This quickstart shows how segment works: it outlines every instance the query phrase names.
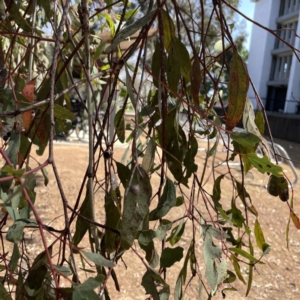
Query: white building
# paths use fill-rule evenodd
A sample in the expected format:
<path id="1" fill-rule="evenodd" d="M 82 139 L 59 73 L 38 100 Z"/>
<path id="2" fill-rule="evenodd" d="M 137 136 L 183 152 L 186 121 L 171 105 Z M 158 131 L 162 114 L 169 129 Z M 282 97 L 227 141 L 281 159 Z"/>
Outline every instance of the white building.
<path id="1" fill-rule="evenodd" d="M 296 49 L 300 50 L 300 0 L 259 0 L 255 5 L 254 21 L 255 21 L 280 36 L 281 40 L 276 38 L 272 33 L 254 24 L 253 25 L 249 52 L 248 67 L 249 73 L 255 87 L 267 111 L 292 113 L 296 113 L 300 104 L 300 52 L 289 47 L 282 41 L 284 41 L 292 45 Z M 257 101 L 254 90 L 250 87 L 248 95 L 256 108 Z"/>

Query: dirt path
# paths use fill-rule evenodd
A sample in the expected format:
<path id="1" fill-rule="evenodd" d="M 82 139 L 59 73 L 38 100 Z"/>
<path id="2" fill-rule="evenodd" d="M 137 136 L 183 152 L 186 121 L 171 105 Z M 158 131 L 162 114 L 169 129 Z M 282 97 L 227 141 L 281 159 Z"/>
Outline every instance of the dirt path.
<path id="1" fill-rule="evenodd" d="M 247 299 L 300 299 L 300 230 L 297 231 L 292 224 L 290 230 L 290 249 L 286 249 L 285 232 L 289 214 L 288 205 L 269 195 L 264 187 L 268 178 L 254 172 L 252 177 L 247 181 L 247 189 L 251 196 L 253 203 L 259 212 L 259 221 L 263 229 L 267 243 L 271 244 L 271 252 L 265 258 L 265 265 L 259 265 L 256 270 L 251 292 Z M 70 205 L 74 205 L 88 162 L 88 149 L 86 145 L 55 143 L 55 159 L 66 197 Z M 124 264 L 120 262 L 116 269 L 122 292 L 116 292 L 112 280 L 109 281 L 108 287 L 112 299 L 146 299 L 144 290 L 140 285 L 145 269 L 140 260 L 131 250 L 124 255 Z M 60 197 L 53 173 L 48 166 L 49 178 L 49 183 L 46 188 L 42 183 L 43 177 L 39 174 L 38 179 L 40 183 L 36 189 L 37 195 L 36 207 L 45 224 L 49 224 L 57 229 L 63 228 L 63 217 Z M 239 282 L 233 285 L 238 288 L 239 292 L 227 292 L 227 299 L 236 300 L 245 299 L 246 286 Z M 28 250 L 33 256 L 41 251 L 37 237 L 37 233 L 27 232 L 30 238 Z M 104 221 L 103 207 L 104 203 L 104 193 L 100 192 L 96 194 L 97 218 L 100 223 Z M 198 299 L 198 281 L 195 277 L 187 291 L 185 299 Z M 287 142 L 286 147 L 292 146 L 289 150 L 293 159 L 300 160 L 300 145 Z M 180 270 L 179 262 L 166 280 L 171 283 L 171 289 L 173 290 L 177 276 Z M 300 183 L 294 190 L 295 210 L 300 216 Z M 202 252 L 203 241 L 199 237 L 197 252 L 202 274 L 204 274 Z M 192 235 L 188 234 L 177 244 L 185 249 L 185 255 Z M 119 161 L 126 149 L 115 149 L 114 158 Z M 203 164 L 204 152 L 198 152 L 197 160 L 200 171 Z M 168 216 L 169 219 L 174 219 L 178 214 L 178 210 L 172 209 Z M 223 186 L 223 198 L 231 197 Z M 289 176 L 293 176 L 287 166 L 282 165 Z M 247 277 L 247 269 L 243 267 L 242 272 L 243 276 Z M 207 183 L 206 188 L 210 192 L 212 188 L 211 183 Z M 199 203 L 199 210 L 204 209 L 203 203 Z M 222 299 L 220 292 L 214 299 Z M 46 153 L 42 158 L 38 158 L 41 163 L 46 157 Z M 255 220 L 253 217 L 250 221 L 252 228 Z M 86 247 L 87 243 L 82 243 L 81 247 Z M 140 251 L 140 255 L 144 256 L 144 252 Z M 47 241 L 51 241 L 50 235 Z M 255 255 L 259 257 L 259 251 Z"/>

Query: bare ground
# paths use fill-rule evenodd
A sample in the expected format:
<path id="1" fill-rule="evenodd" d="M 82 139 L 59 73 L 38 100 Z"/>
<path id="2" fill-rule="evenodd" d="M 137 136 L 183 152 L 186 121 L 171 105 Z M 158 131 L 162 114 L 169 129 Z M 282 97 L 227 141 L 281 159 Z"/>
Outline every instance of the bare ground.
<path id="1" fill-rule="evenodd" d="M 287 204 L 268 194 L 264 186 L 267 182 L 267 176 L 255 172 L 246 181 L 247 189 L 251 196 L 254 205 L 259 213 L 259 221 L 263 229 L 267 243 L 271 244 L 271 252 L 264 259 L 265 265 L 258 265 L 254 272 L 254 278 L 251 292 L 247 299 L 300 299 L 300 232 L 291 223 L 290 230 L 290 244 L 288 250 L 286 244 L 286 227 L 289 217 L 289 210 Z M 68 203 L 72 206 L 74 204 L 88 164 L 88 148 L 85 144 L 61 143 L 56 143 L 54 151 L 57 167 Z M 140 259 L 131 249 L 124 256 L 124 263 L 120 262 L 115 268 L 121 288 L 120 292 L 116 291 L 112 279 L 108 280 L 108 288 L 112 299 L 146 299 L 145 291 L 140 285 L 145 268 Z M 47 187 L 42 184 L 43 178 L 38 174 L 39 185 L 36 189 L 37 194 L 36 206 L 39 214 L 44 223 L 52 226 L 57 229 L 63 229 L 63 213 L 61 199 L 53 173 L 49 165 L 49 183 Z M 28 231 L 26 235 L 28 239 L 28 245 L 27 250 L 32 257 L 36 256 L 42 250 L 38 231 Z M 226 292 L 226 299 L 245 299 L 246 286 L 238 280 L 233 284 L 239 292 Z M 300 144 L 282 141 L 276 141 L 284 146 L 295 161 L 300 161 Z M 196 276 L 191 282 L 186 291 L 185 299 L 199 299 L 198 288 L 198 280 Z M 96 195 L 97 218 L 100 223 L 104 221 L 103 207 L 104 203 L 104 193 L 100 191 Z M 167 280 L 173 289 L 182 264 L 177 262 L 171 272 L 167 276 Z M 201 236 L 197 242 L 197 255 L 202 275 L 205 272 L 202 253 L 203 242 Z M 294 210 L 300 216 L 300 183 L 294 189 Z M 184 256 L 190 243 L 192 227 L 186 227 L 190 233 L 186 235 L 177 244 L 185 249 Z M 231 192 L 226 190 L 226 182 L 222 187 L 222 200 L 225 206 L 231 200 Z M 167 218 L 171 220 L 183 215 L 186 207 L 181 206 L 181 210 L 172 209 Z M 197 161 L 199 168 L 199 175 L 202 170 L 205 156 L 204 152 L 198 152 Z M 120 148 L 114 150 L 114 158 L 120 161 L 125 149 Z M 288 166 L 283 164 L 283 168 L 287 175 L 293 180 L 293 176 Z M 212 177 L 205 185 L 206 190 L 211 193 L 212 189 Z M 205 206 L 200 200 L 198 210 L 205 212 Z M 247 278 L 247 268 L 243 266 L 242 271 L 243 276 Z M 46 152 L 43 157 L 36 157 L 42 163 L 47 157 Z M 53 236 L 46 234 L 48 243 L 54 240 Z M 11 249 L 11 245 L 6 241 L 5 251 Z M 220 291 L 214 299 L 223 299 Z M 255 219 L 250 217 L 250 224 L 253 228 Z M 80 246 L 88 248 L 88 244 L 85 240 Z M 256 258 L 260 256 L 260 251 L 255 251 Z M 154 178 L 153 184 L 157 184 L 159 180 Z M 140 256 L 144 257 L 143 251 L 139 251 Z M 4 229 L 7 229 L 11 222 L 10 220 Z M 238 174 L 234 166 L 232 170 Z M 86 276 L 92 276 L 87 272 Z"/>

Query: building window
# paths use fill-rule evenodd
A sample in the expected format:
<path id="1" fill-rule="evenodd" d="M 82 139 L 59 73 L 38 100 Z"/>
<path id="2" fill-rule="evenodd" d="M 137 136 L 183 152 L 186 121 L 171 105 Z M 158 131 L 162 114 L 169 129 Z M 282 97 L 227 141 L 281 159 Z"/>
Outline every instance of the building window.
<path id="1" fill-rule="evenodd" d="M 273 61 L 274 68 L 273 66 L 272 71 L 272 73 L 270 77 L 270 79 L 275 81 L 282 80 L 287 80 L 289 77 L 292 60 L 292 55 L 286 55 L 284 56 L 276 56 Z"/>
<path id="2" fill-rule="evenodd" d="M 277 28 L 277 34 L 280 38 L 281 39 L 276 39 L 275 44 L 275 49 L 286 47 L 286 45 L 282 40 L 292 45 L 293 46 L 295 41 L 295 37 L 298 24 L 298 21 L 293 21 L 295 22 L 291 22 L 283 24 L 279 24 Z"/>
<path id="3" fill-rule="evenodd" d="M 279 15 L 280 16 L 288 14 L 293 12 L 299 9 L 300 7 L 300 0 L 281 0 Z"/>

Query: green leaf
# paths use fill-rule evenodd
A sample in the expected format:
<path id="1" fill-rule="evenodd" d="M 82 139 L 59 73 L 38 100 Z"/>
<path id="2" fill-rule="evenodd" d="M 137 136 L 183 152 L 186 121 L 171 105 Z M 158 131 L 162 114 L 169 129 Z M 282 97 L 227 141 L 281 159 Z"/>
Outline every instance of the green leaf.
<path id="1" fill-rule="evenodd" d="M 70 268 L 65 266 L 57 265 L 53 265 L 54 269 L 56 270 L 65 276 L 68 276 L 72 274 L 72 272 Z"/>
<path id="2" fill-rule="evenodd" d="M 50 125 L 51 123 L 50 121 L 50 117 L 49 113 L 42 113 L 41 111 L 37 111 L 36 114 L 35 118 L 35 122 L 33 122 L 33 124 L 32 128 L 28 134 L 29 138 L 34 141 L 32 142 L 35 144 L 39 147 L 36 151 L 37 155 L 41 156 L 46 148 L 49 140 Z M 40 98 L 43 99 L 45 98 Z"/>
<path id="3" fill-rule="evenodd" d="M 181 269 L 176 282 L 174 296 L 174 300 L 181 300 L 183 296 L 182 286 L 184 285 L 186 281 L 187 271 L 187 265 L 191 257 L 192 255 L 193 257 L 194 245 L 192 241 L 187 252 L 184 263 L 182 269 Z"/>
<path id="4" fill-rule="evenodd" d="M 203 234 L 208 234 L 215 238 L 219 240 L 223 240 L 228 238 L 229 237 L 227 233 L 221 229 L 212 227 L 211 225 L 202 224 L 200 225 L 203 231 Z"/>
<path id="5" fill-rule="evenodd" d="M 185 157 L 187 150 L 188 146 L 185 133 L 181 126 L 179 126 L 179 117 L 176 109 L 172 109 L 168 114 L 166 120 L 166 132 L 174 132 L 174 134 L 167 134 L 166 139 L 167 148 L 166 155 L 169 170 L 170 170 L 176 180 L 187 186 L 187 179 L 189 178 L 183 176 L 183 161 Z M 161 145 L 163 144 L 162 135 L 162 129 L 163 131 L 162 125 L 157 127 L 159 141 Z"/>
<path id="6" fill-rule="evenodd" d="M 13 1 L 5 0 L 6 4 L 7 9 L 8 7 L 8 13 L 9 11 L 10 15 L 19 27 L 23 29 L 24 31 L 25 32 L 30 33 L 32 32 L 32 28 L 30 26 L 22 15 L 19 8 L 19 4 L 17 5 L 15 1 Z"/>
<path id="7" fill-rule="evenodd" d="M 254 153 L 248 153 L 250 154 L 246 154 L 246 156 L 250 161 L 253 166 L 260 172 L 264 174 L 265 173 L 267 172 L 279 177 L 283 175 L 281 175 L 282 171 L 282 169 L 281 167 L 270 162 L 269 158 L 266 156 L 260 158 Z"/>
<path id="8" fill-rule="evenodd" d="M 19 164 L 20 166 L 20 162 L 25 160 L 27 154 L 28 155 L 30 153 L 31 147 L 31 143 L 27 137 L 23 134 L 20 135 L 20 140 L 19 157 Z"/>
<path id="9" fill-rule="evenodd" d="M 107 259 L 98 253 L 94 253 L 83 251 L 82 252 L 87 258 L 93 262 L 98 266 L 101 266 L 111 268 L 115 266 L 115 263 Z"/>
<path id="10" fill-rule="evenodd" d="M 206 233 L 204 240 L 204 249 L 203 251 L 206 268 L 205 275 L 206 279 L 212 290 L 212 295 L 214 295 L 217 289 L 219 284 L 225 279 L 227 272 L 227 264 L 225 260 L 220 262 L 217 266 L 216 260 L 220 259 L 222 255 L 222 250 L 215 246 L 212 240 L 212 239 L 211 235 L 207 234 Z"/>
<path id="11" fill-rule="evenodd" d="M 11 259 L 9 263 L 9 268 L 13 271 L 15 271 L 18 265 L 19 258 L 21 257 L 19 248 L 17 243 L 14 243 L 13 250 L 11 257 Z"/>
<path id="12" fill-rule="evenodd" d="M 122 109 L 116 113 L 114 121 L 114 125 L 116 130 L 116 133 L 120 141 L 120 142 L 124 143 L 125 141 L 125 126 L 124 113 Z"/>
<path id="13" fill-rule="evenodd" d="M 106 42 L 105 41 L 101 41 L 97 48 L 96 49 L 96 50 L 93 56 L 93 59 L 96 61 L 100 56 L 103 52 L 105 48 L 106 44 Z"/>
<path id="14" fill-rule="evenodd" d="M 109 228 L 117 230 L 120 220 L 121 213 L 120 210 L 118 203 L 121 199 L 120 192 L 118 188 L 116 190 L 112 190 L 112 189 L 106 194 L 105 199 L 105 211 L 106 221 L 105 225 Z M 111 253 L 115 251 L 117 243 L 118 243 L 119 239 L 118 235 L 114 232 L 108 229 L 105 229 L 105 248 L 108 253 Z"/>
<path id="15" fill-rule="evenodd" d="M 207 159 L 216 153 L 217 148 L 219 145 L 219 140 L 220 138 L 218 133 L 216 136 L 216 138 L 214 144 L 211 148 L 210 145 L 210 141 L 209 143 L 209 147 L 206 153 L 206 157 L 207 155 L 206 159 Z"/>
<path id="16" fill-rule="evenodd" d="M 185 222 L 182 221 L 184 220 L 181 220 L 179 225 L 178 225 L 174 228 L 173 229 L 170 235 L 167 240 L 168 241 L 169 241 L 172 246 L 174 245 L 180 240 L 185 228 Z"/>
<path id="17" fill-rule="evenodd" d="M 130 179 L 131 173 L 130 169 L 126 166 L 116 161 L 116 164 L 118 173 L 118 177 L 119 177 L 122 184 L 125 189 L 127 188 L 128 184 Z"/>
<path id="18" fill-rule="evenodd" d="M 149 221 L 157 220 L 165 216 L 170 210 L 170 209 L 176 205 L 176 190 L 173 182 L 169 179 L 167 179 L 164 188 L 163 193 L 159 200 L 157 208 L 150 212 L 149 217 Z"/>
<path id="19" fill-rule="evenodd" d="M 229 276 L 222 282 L 230 284 L 231 283 L 235 281 L 236 281 L 236 275 L 232 272 L 229 270 L 227 270 L 227 274 Z"/>
<path id="20" fill-rule="evenodd" d="M 39 290 L 43 284 L 43 282 L 47 274 L 48 269 L 46 265 L 44 264 L 38 267 L 32 268 L 29 271 L 28 277 L 26 279 L 26 284 L 29 288 L 35 292 Z"/>
<path id="21" fill-rule="evenodd" d="M 44 166 L 44 168 L 41 168 L 41 171 L 44 178 L 44 182 L 45 186 L 47 186 L 49 182 L 49 179 L 47 170 Z"/>
<path id="22" fill-rule="evenodd" d="M 181 73 L 180 70 L 180 57 L 176 56 L 178 55 L 172 43 L 171 42 L 171 46 L 169 50 L 166 67 L 167 78 L 170 89 L 176 93 L 178 89 L 178 85 Z"/>
<path id="23" fill-rule="evenodd" d="M 77 218 L 75 230 L 75 233 L 73 237 L 73 242 L 76 247 L 80 242 L 90 227 L 90 223 L 84 219 L 79 216 Z M 89 219 L 92 219 L 92 213 L 90 207 L 90 200 L 88 196 L 88 192 L 87 190 L 87 194 L 80 208 L 79 213 L 81 215 Z"/>
<path id="24" fill-rule="evenodd" d="M 190 146 L 185 155 L 184 161 L 184 165 L 186 168 L 186 170 L 185 179 L 191 178 L 190 177 L 193 173 L 197 172 L 198 166 L 199 165 L 195 164 L 195 158 L 198 152 L 198 144 L 197 140 L 193 134 L 190 138 L 189 142 Z"/>
<path id="25" fill-rule="evenodd" d="M 181 196 L 180 196 L 176 198 L 176 202 L 175 206 L 178 207 L 182 205 L 183 203 L 184 205 L 184 198 Z"/>
<path id="26" fill-rule="evenodd" d="M 238 209 L 234 203 L 233 201 L 231 211 L 231 220 L 234 225 L 239 228 L 242 228 L 244 223 L 245 219 L 243 216 L 242 212 Z"/>
<path id="27" fill-rule="evenodd" d="M 247 287 L 246 296 L 247 297 L 251 289 L 253 278 L 253 266 L 251 263 L 248 268 L 249 268 L 248 277 L 248 283 Z M 254 251 L 253 246 L 249 235 L 249 244 L 250 254 L 253 255 L 254 255 Z"/>
<path id="28" fill-rule="evenodd" d="M 127 11 L 126 12 L 124 16 L 124 19 L 127 20 L 135 16 L 138 12 L 139 11 L 135 9 L 131 9 Z"/>
<path id="29" fill-rule="evenodd" d="M 247 94 L 249 86 L 249 76 L 246 67 L 238 53 L 234 50 L 230 65 L 229 75 L 228 96 L 229 100 L 228 101 L 228 112 L 226 118 L 226 128 L 229 132 L 237 125 L 243 114 Z"/>
<path id="30" fill-rule="evenodd" d="M 157 286 L 153 277 L 152 276 L 151 271 L 146 271 L 146 272 L 143 276 L 141 284 L 144 288 L 146 292 L 146 294 L 150 294 L 152 299 L 155 300 L 160 300 L 159 294 L 156 288 Z"/>
<path id="31" fill-rule="evenodd" d="M 151 168 L 152 167 L 154 162 L 156 145 L 155 140 L 154 138 L 150 138 L 148 141 L 145 153 L 143 159 L 142 164 L 142 168 L 148 173 L 150 172 Z"/>
<path id="32" fill-rule="evenodd" d="M 160 260 L 160 264 L 161 268 L 167 268 L 171 267 L 174 263 L 179 261 L 182 259 L 183 255 L 183 248 L 181 247 L 172 248 L 166 247 L 162 252 Z"/>
<path id="33" fill-rule="evenodd" d="M 13 243 L 15 243 L 22 239 L 23 235 L 23 231 L 24 227 L 37 228 L 38 228 L 37 222 L 35 220 L 25 219 L 18 219 L 17 221 L 16 219 L 13 225 L 9 227 L 6 237 L 7 240 Z"/>
<path id="34" fill-rule="evenodd" d="M 261 110 L 258 110 L 256 115 L 255 116 L 255 124 L 256 124 L 259 131 L 261 135 L 263 135 L 265 130 L 265 123 L 263 114 Z"/>
<path id="35" fill-rule="evenodd" d="M 189 53 L 186 48 L 184 44 L 176 37 L 173 37 L 171 43 L 171 48 L 173 48 L 174 53 L 174 57 L 176 57 L 179 59 L 180 67 L 180 72 L 181 74 L 185 79 L 188 83 L 190 81 L 191 65 L 190 56 L 189 58 Z"/>
<path id="36" fill-rule="evenodd" d="M 261 141 L 260 138 L 253 134 L 249 132 L 245 131 L 241 132 L 240 131 L 238 132 L 234 132 L 230 133 L 230 138 L 234 141 L 243 146 L 247 148 L 252 148 L 254 147 Z"/>
<path id="37" fill-rule="evenodd" d="M 262 251 L 265 243 L 265 240 L 263 232 L 261 227 L 257 219 L 256 219 L 254 227 L 254 233 L 257 245 Z"/>
<path id="38" fill-rule="evenodd" d="M 10 295 L 6 290 L 2 284 L 1 282 L 0 285 L 0 299 L 5 300 L 12 300 L 12 299 Z"/>
<path id="39" fill-rule="evenodd" d="M 160 77 L 160 72 L 162 61 L 165 61 L 165 65 L 167 65 L 165 56 L 162 57 L 161 46 L 159 42 L 157 41 L 155 45 L 155 49 L 152 58 L 151 69 L 153 76 L 153 85 L 154 83 L 155 87 L 159 87 L 160 84 L 159 83 L 161 76 Z"/>
<path id="40" fill-rule="evenodd" d="M 201 74 L 200 63 L 197 55 L 196 57 L 195 55 L 191 70 L 191 75 L 190 73 L 191 81 L 191 93 L 194 105 L 199 106 L 200 102 L 199 101 L 199 94 L 200 88 L 202 81 L 202 76 Z"/>
<path id="41" fill-rule="evenodd" d="M 163 29 L 164 35 L 163 33 L 164 41 L 164 45 L 166 50 L 168 51 L 170 43 L 171 43 L 172 37 L 175 37 L 175 28 L 173 20 L 172 20 L 167 12 L 163 9 L 161 10 L 163 25 Z"/>
<path id="42" fill-rule="evenodd" d="M 53 15 L 53 11 L 51 9 L 50 2 L 46 0 L 37 0 L 37 4 L 44 9 L 45 13 L 47 18 L 44 18 L 48 21 L 50 21 Z M 46 25 L 46 22 L 45 23 Z"/>
<path id="43" fill-rule="evenodd" d="M 260 261 L 254 257 L 250 254 L 243 250 L 239 248 L 229 248 L 229 250 L 246 258 L 252 263 L 255 263 Z"/>
<path id="44" fill-rule="evenodd" d="M 290 211 L 290 216 L 294 224 L 297 229 L 300 229 L 300 220 L 298 216 L 294 213 L 292 209 Z"/>
<path id="45" fill-rule="evenodd" d="M 5 199 L 7 198 L 7 194 L 8 194 L 13 182 L 13 180 L 8 180 L 4 181 L 1 181 L 0 184 L 0 193 L 4 195 L 6 195 Z M 1 171 L 3 170 L 1 168 L 0 174 L 0 178 L 4 178 L 7 177 L 7 174 Z M 1 195 L 2 200 L 4 200 L 2 196 Z"/>
<path id="46" fill-rule="evenodd" d="M 1 0 L 0 3 L 0 18 L 2 22 L 6 17 L 6 6 L 4 0 Z M 0 57 L 1 57 L 0 64 L 3 65 L 4 65 L 4 59 L 1 58 L 4 57 L 4 54 L 2 53 L 1 52 Z M 1 45 L 0 48 L 1 46 L 0 51 L 3 52 Z"/>
<path id="47" fill-rule="evenodd" d="M 173 222 L 170 221 L 165 219 L 162 219 L 155 233 L 156 238 L 158 238 L 161 242 L 164 239 L 167 233 L 172 227 Z"/>
<path id="48" fill-rule="evenodd" d="M 75 115 L 69 110 L 68 109 L 61 106 L 62 105 L 55 104 L 54 107 L 54 114 L 55 118 L 62 120 L 73 120 L 75 119 Z M 38 109 L 44 112 L 45 111 L 47 111 L 48 114 L 50 114 L 50 112 L 48 109 L 49 105 L 48 104 L 44 104 L 46 105 L 39 106 Z"/>
<path id="49" fill-rule="evenodd" d="M 133 171 L 134 173 L 132 177 L 131 174 L 129 178 L 133 177 L 131 183 L 130 181 L 130 186 L 126 188 L 124 200 L 124 206 L 119 230 L 121 234 L 121 244 L 124 249 L 129 249 L 132 245 L 139 229 L 139 228 L 149 211 L 149 205 L 152 193 L 152 187 L 148 175 L 143 168 L 139 168 L 139 170 L 135 169 Z"/>
<path id="50" fill-rule="evenodd" d="M 145 257 L 151 268 L 156 268 L 159 262 L 159 256 L 155 248 L 154 242 L 152 240 L 147 244 L 146 245 L 139 242 L 141 248 L 145 251 L 146 255 L 146 257 Z"/>
<path id="51" fill-rule="evenodd" d="M 246 200 L 246 198 L 249 198 L 251 204 L 251 198 L 249 194 L 246 190 L 245 188 L 239 181 L 235 180 L 237 187 L 238 194 L 244 205 L 251 213 L 257 217 L 258 216 L 258 212 L 257 211 L 253 205 L 249 206 Z"/>
<path id="52" fill-rule="evenodd" d="M 223 282 L 224 279 L 225 281 L 227 274 L 227 261 L 223 259 L 217 267 L 217 283 L 215 288 L 212 292 L 213 296 L 216 293 L 217 289 L 219 286 L 219 284 Z"/>
<path id="53" fill-rule="evenodd" d="M 8 148 L 5 152 L 5 153 L 9 160 L 15 168 L 18 162 L 18 153 L 20 146 L 20 133 L 16 130 L 15 129 L 11 131 L 11 135 L 9 140 L 8 143 Z"/>
<path id="54" fill-rule="evenodd" d="M 139 232 L 138 241 L 141 244 L 146 245 L 150 243 L 156 236 L 156 235 L 155 231 L 151 230 L 144 230 Z"/>
<path id="55" fill-rule="evenodd" d="M 100 274 L 93 278 L 88 278 L 84 283 L 80 284 L 74 284 L 74 289 L 72 297 L 72 300 L 99 300 L 99 297 L 94 291 L 95 288 L 100 287 L 101 283 L 104 281 L 105 277 L 104 275 Z"/>
<path id="56" fill-rule="evenodd" d="M 15 176 L 13 177 L 18 178 L 20 179 L 23 175 L 25 171 L 25 169 L 19 169 L 17 170 L 12 167 L 8 165 L 5 165 L 1 170 L 1 172 L 5 173 L 10 176 Z"/>
<path id="57" fill-rule="evenodd" d="M 1 190 L 0 189 L 0 194 L 3 201 L 5 205 L 5 207 L 9 214 L 12 219 L 15 220 L 20 219 L 19 205 L 21 200 L 23 196 L 22 190 L 20 186 L 15 186 L 13 190 L 13 193 L 8 196 L 8 195 Z"/>
<path id="58" fill-rule="evenodd" d="M 213 194 L 212 198 L 216 207 L 221 206 L 221 203 L 220 205 L 219 201 L 221 198 L 221 181 L 225 176 L 226 175 L 221 175 L 215 180 L 213 188 Z"/>
<path id="59" fill-rule="evenodd" d="M 170 289 L 169 285 L 165 282 L 158 272 L 154 269 L 148 268 L 142 279 L 141 285 L 143 286 L 146 292 L 146 294 L 150 294 L 151 295 L 153 300 L 164 300 L 169 298 L 170 293 Z M 157 288 L 157 287 L 162 286 L 158 292 Z"/>
<path id="60" fill-rule="evenodd" d="M 235 271 L 237 276 L 238 276 L 239 280 L 243 282 L 245 285 L 246 283 L 242 275 L 238 261 L 236 257 L 234 257 L 236 256 L 232 254 L 230 257 L 230 261 L 231 260 Z"/>
<path id="61" fill-rule="evenodd" d="M 111 53 L 119 44 L 121 42 L 135 33 L 150 21 L 153 17 L 156 12 L 156 9 L 154 9 L 146 14 L 146 15 L 140 18 L 131 25 L 130 25 L 126 27 L 118 33 L 118 34 L 114 39 L 110 45 L 105 49 L 104 53 L 107 54 Z"/>

